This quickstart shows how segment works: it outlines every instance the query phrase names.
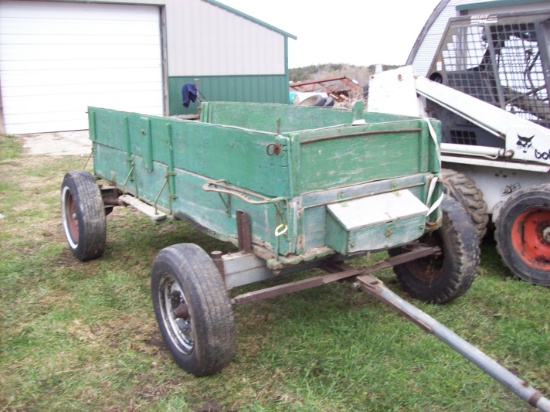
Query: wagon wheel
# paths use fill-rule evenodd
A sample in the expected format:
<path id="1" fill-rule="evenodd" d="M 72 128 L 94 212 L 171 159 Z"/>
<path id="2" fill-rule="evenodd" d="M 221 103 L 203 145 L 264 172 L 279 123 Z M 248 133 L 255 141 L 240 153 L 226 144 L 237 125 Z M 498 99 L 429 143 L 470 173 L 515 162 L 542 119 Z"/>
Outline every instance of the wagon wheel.
<path id="1" fill-rule="evenodd" d="M 489 217 L 487 209 L 487 205 L 484 200 L 482 191 L 476 186 L 475 182 L 463 174 L 451 169 L 441 169 L 442 182 L 444 183 L 444 191 L 462 204 L 470 216 L 474 224 L 476 230 L 476 234 L 480 242 L 481 242 L 486 234 Z"/>
<path id="2" fill-rule="evenodd" d="M 460 296 L 468 290 L 472 283 L 478 271 L 480 251 L 474 227 L 464 208 L 454 199 L 446 197 L 442 203 L 442 226 L 434 232 L 427 233 L 420 239 L 420 243 L 441 248 L 442 253 L 422 258 L 400 265 L 395 266 L 393 270 L 406 291 L 414 298 L 433 303 L 444 303 Z M 409 251 L 406 246 L 389 250 L 390 257 Z"/>
<path id="3" fill-rule="evenodd" d="M 177 244 L 164 249 L 156 257 L 153 265 L 151 283 L 153 304 L 157 321 L 164 340 L 176 362 L 186 371 L 196 376 L 205 376 L 219 371 L 227 365 L 233 357 L 235 345 L 235 330 L 231 304 L 224 282 L 216 267 L 206 252 L 195 244 Z"/>
<path id="4" fill-rule="evenodd" d="M 497 249 L 505 263 L 516 276 L 531 283 L 544 286 L 550 286 L 550 184 L 542 184 L 518 191 L 507 200 L 500 210 L 496 228 Z"/>
<path id="5" fill-rule="evenodd" d="M 76 170 L 65 174 L 61 189 L 61 208 L 63 228 L 71 251 L 79 260 L 84 261 L 100 257 L 105 250 L 106 238 L 106 229 L 105 210 L 100 190 L 94 177 L 89 172 L 82 170 Z"/>

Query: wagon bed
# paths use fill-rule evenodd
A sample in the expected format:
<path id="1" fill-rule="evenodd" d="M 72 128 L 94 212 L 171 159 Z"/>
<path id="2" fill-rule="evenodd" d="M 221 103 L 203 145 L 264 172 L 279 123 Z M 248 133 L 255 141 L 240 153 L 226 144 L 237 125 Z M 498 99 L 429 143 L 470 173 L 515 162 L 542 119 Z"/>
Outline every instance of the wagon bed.
<path id="1" fill-rule="evenodd" d="M 266 105 L 235 103 L 204 103 L 200 122 L 184 121 L 90 107 L 90 136 L 93 142 L 94 173 L 124 193 L 151 205 L 159 213 L 190 220 L 218 238 L 238 244 L 237 210 L 249 215 L 253 248 L 274 269 L 336 253 L 345 255 L 370 250 L 378 250 L 405 244 L 438 227 L 440 216 L 438 209 L 427 219 L 427 212 L 441 195 L 441 188 L 435 183 L 430 194 L 430 182 L 439 172 L 436 142 L 430 134 L 428 121 L 400 116 L 344 111 L 282 105 Z M 395 196 L 405 198 L 409 210 L 394 210 L 392 215 L 371 216 L 359 211 L 381 207 L 377 203 L 392 204 Z M 342 207 L 357 211 L 354 217 L 343 217 Z M 433 120 L 433 127 L 439 128 L 438 122 Z M 370 198 L 381 194 L 387 195 L 374 199 Z"/>

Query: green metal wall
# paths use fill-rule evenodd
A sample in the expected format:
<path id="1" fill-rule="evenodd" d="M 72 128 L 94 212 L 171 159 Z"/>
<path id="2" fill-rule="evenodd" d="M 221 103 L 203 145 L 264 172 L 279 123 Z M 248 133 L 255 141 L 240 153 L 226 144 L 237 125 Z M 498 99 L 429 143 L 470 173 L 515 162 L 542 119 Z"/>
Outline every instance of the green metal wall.
<path id="1" fill-rule="evenodd" d="M 208 101 L 225 101 L 248 102 L 277 103 L 289 103 L 288 75 L 245 75 L 241 76 L 202 76 L 198 78 L 183 76 L 168 77 L 168 93 L 169 115 L 186 114 L 192 114 L 197 113 L 197 107 L 196 103 L 191 103 L 189 108 L 185 108 L 182 103 L 181 87 L 186 83 L 191 83 L 195 82 L 198 86 L 203 100 Z"/>

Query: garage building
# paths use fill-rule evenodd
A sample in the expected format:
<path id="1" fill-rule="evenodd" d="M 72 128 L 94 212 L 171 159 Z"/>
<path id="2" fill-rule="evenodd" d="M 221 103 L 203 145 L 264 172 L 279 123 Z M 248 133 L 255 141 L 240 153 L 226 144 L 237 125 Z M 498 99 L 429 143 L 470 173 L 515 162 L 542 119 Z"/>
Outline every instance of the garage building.
<path id="1" fill-rule="evenodd" d="M 198 112 L 196 102 L 187 108 L 182 105 L 181 87 L 187 83 L 195 83 L 205 100 L 288 103 L 288 39 L 296 37 L 218 2 L 209 0 L 57 1 L 19 0 L 0 0 L 0 133 L 19 134 L 88 129 L 86 107 L 96 106 L 155 115 L 172 115 Z"/>

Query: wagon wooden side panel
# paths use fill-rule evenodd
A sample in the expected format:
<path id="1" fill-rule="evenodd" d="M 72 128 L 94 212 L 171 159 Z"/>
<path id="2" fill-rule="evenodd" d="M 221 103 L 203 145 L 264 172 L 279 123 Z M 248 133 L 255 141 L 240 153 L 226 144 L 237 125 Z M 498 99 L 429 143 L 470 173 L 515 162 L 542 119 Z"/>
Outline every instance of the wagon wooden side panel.
<path id="1" fill-rule="evenodd" d="M 251 214 L 256 235 L 268 243 L 273 242 L 274 234 L 265 230 L 275 226 L 276 215 L 271 204 L 252 206 L 241 199 L 206 191 L 203 187 L 208 184 L 245 188 L 249 196 L 271 199 L 281 197 L 288 199 L 290 195 L 288 162 L 286 152 L 278 156 L 267 156 L 266 147 L 279 141 L 286 145 L 286 138 L 266 133 L 195 122 L 188 122 L 159 117 L 149 117 L 103 109 L 90 108 L 91 129 L 90 134 L 93 141 L 95 174 L 113 184 L 121 190 L 147 202 L 176 217 L 189 219 L 224 239 L 236 238 L 235 211 L 243 209 Z"/>

